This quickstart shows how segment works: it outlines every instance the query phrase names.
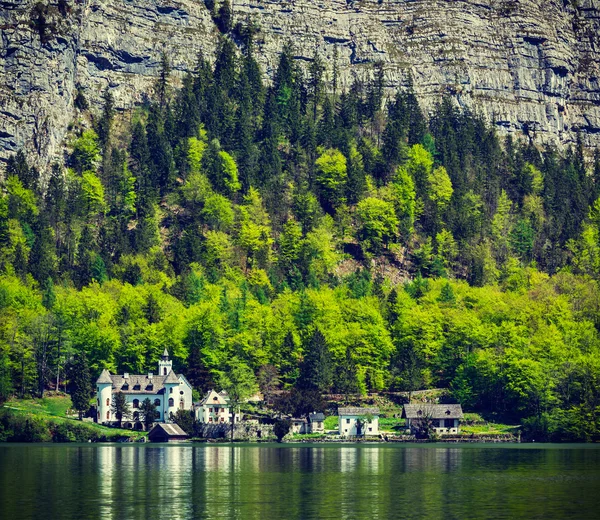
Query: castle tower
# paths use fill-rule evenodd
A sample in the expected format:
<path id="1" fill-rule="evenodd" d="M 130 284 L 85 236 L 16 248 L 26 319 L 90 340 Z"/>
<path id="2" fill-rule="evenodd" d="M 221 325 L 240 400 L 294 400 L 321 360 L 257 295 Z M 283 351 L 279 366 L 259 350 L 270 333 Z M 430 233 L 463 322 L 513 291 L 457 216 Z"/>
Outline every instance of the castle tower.
<path id="1" fill-rule="evenodd" d="M 169 354 L 166 348 L 165 349 L 158 364 L 158 376 L 166 376 L 171 372 L 172 368 L 172 361 L 169 360 Z"/>
<path id="2" fill-rule="evenodd" d="M 112 417 L 111 407 L 112 401 L 112 380 L 108 370 L 104 369 L 96 382 L 97 387 L 98 411 L 97 417 L 96 419 L 99 424 L 110 421 Z"/>
<path id="3" fill-rule="evenodd" d="M 180 397 L 179 379 L 175 373 L 171 370 L 165 378 L 163 383 L 164 385 L 165 391 L 163 403 L 163 413 L 165 422 L 171 422 L 170 418 L 171 414 L 175 414 L 179 405 Z"/>

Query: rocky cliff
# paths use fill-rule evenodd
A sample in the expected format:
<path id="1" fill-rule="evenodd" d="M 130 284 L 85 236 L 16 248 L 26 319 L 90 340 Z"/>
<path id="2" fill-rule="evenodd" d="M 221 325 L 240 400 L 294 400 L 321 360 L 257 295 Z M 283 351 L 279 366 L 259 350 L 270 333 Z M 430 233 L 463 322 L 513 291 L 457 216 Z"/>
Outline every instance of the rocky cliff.
<path id="1" fill-rule="evenodd" d="M 392 89 L 407 82 L 410 75 L 424 108 L 430 108 L 443 92 L 450 92 L 460 104 L 474 107 L 503 132 L 528 132 L 540 143 L 568 144 L 580 130 L 588 145 L 600 145 L 600 0 L 287 0 L 233 0 L 235 21 L 253 17 L 261 29 L 257 44 L 257 56 L 267 76 L 273 72 L 279 51 L 287 40 L 293 42 L 298 59 L 309 61 L 317 50 L 331 64 L 336 53 L 342 85 L 350 83 L 353 74 L 371 74 L 373 62 L 383 62 L 387 87 Z M 176 75 L 194 66 L 199 50 L 211 56 L 220 34 L 202 0 L 0 0 L 0 160 L 24 145 L 42 167 L 59 154 L 69 125 L 75 114 L 74 101 L 78 88 L 96 106 L 107 84 L 115 96 L 117 107 L 126 110 L 138 103 L 158 72 L 160 52 L 164 50 L 171 56 Z"/>

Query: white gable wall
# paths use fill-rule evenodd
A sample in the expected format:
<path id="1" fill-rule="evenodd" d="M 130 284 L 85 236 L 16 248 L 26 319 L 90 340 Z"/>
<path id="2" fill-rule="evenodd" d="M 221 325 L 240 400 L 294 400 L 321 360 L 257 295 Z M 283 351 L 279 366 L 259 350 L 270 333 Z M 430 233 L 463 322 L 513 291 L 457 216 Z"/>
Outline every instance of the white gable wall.
<path id="1" fill-rule="evenodd" d="M 339 415 L 339 434 L 342 436 L 358 436 L 357 423 L 357 419 L 364 419 L 364 416 L 360 415 Z M 370 422 L 366 421 L 362 429 L 361 435 L 365 435 L 369 436 L 374 435 L 379 435 L 378 422 L 378 417 L 374 416 Z"/>

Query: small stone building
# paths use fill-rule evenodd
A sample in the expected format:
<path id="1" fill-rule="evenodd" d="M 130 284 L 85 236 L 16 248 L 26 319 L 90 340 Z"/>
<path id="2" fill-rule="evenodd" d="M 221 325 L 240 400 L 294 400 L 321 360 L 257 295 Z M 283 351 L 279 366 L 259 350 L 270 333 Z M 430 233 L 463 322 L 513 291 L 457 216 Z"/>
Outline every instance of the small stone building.
<path id="1" fill-rule="evenodd" d="M 432 429 L 438 434 L 457 434 L 460 430 L 460 422 L 463 417 L 462 408 L 460 404 L 431 404 L 424 403 L 420 404 L 407 404 L 403 406 L 402 418 L 406 418 L 406 428 L 410 433 L 415 434 L 421 429 L 424 421 L 431 422 Z"/>
<path id="2" fill-rule="evenodd" d="M 157 423 L 148 434 L 148 439 L 152 442 L 173 442 L 186 440 L 188 436 L 184 430 L 178 425 L 174 423 Z"/>
<path id="3" fill-rule="evenodd" d="M 306 418 L 291 418 L 291 432 L 295 434 L 304 434 L 309 433 L 309 427 L 308 422 Z"/>
<path id="4" fill-rule="evenodd" d="M 324 423 L 325 417 L 322 412 L 314 412 L 308 415 L 308 429 L 310 433 L 324 433 Z"/>
<path id="5" fill-rule="evenodd" d="M 345 437 L 351 437 L 372 436 L 379 435 L 378 423 L 379 409 L 375 408 L 349 407 L 338 408 L 339 422 L 339 435 Z"/>

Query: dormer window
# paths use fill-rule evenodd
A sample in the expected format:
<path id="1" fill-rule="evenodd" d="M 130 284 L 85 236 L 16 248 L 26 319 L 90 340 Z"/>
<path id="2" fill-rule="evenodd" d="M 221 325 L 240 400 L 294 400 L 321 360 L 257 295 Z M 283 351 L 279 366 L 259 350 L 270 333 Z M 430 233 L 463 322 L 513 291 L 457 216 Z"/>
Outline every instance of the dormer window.
<path id="1" fill-rule="evenodd" d="M 451 412 L 449 409 L 445 411 L 446 415 L 450 415 L 451 413 Z"/>
<path id="2" fill-rule="evenodd" d="M 129 389 L 129 384 L 127 382 L 122 385 L 121 390 L 128 391 Z"/>
<path id="3" fill-rule="evenodd" d="M 140 384 L 136 384 L 135 386 L 134 384 L 133 390 L 138 391 L 142 388 L 141 387 Z"/>
<path id="4" fill-rule="evenodd" d="M 421 416 L 422 414 L 422 410 L 418 410 L 417 413 L 417 415 Z"/>

